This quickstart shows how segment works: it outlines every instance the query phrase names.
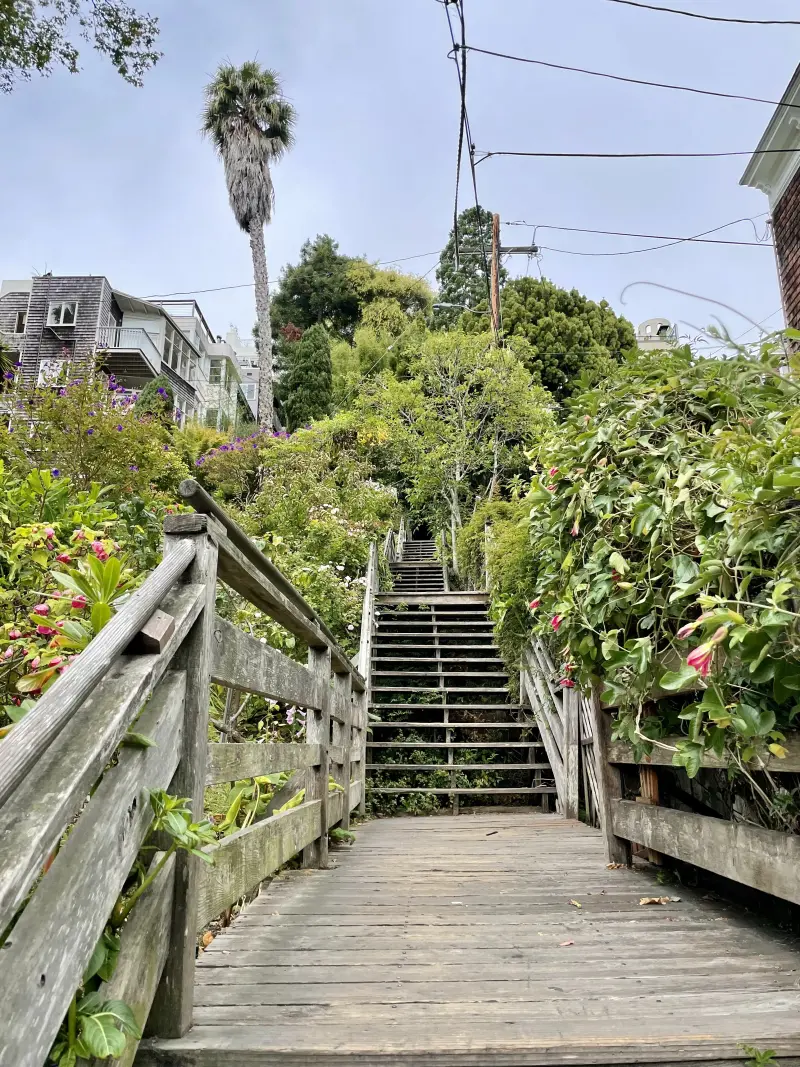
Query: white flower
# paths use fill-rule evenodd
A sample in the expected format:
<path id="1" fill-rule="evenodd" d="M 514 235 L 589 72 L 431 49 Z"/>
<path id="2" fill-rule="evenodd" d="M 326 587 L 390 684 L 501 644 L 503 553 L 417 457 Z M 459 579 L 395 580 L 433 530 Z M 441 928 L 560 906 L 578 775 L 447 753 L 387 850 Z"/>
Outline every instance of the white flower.
<path id="1" fill-rule="evenodd" d="M 354 630 L 354 625 L 352 624 L 348 624 L 347 626 L 347 630 L 350 631 Z"/>
<path id="2" fill-rule="evenodd" d="M 260 637 L 262 638 L 259 638 L 260 643 L 265 644 L 266 644 L 267 640 L 265 637 Z"/>

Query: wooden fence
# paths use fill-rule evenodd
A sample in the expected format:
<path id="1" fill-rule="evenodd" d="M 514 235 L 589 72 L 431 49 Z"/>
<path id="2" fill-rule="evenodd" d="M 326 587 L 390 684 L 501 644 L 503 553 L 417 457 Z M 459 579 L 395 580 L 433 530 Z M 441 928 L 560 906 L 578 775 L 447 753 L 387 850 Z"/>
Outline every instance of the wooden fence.
<path id="1" fill-rule="evenodd" d="M 294 768 L 304 776 L 305 800 L 300 805 L 257 822 L 204 849 L 214 861 L 211 866 L 185 851 L 177 851 L 133 909 L 123 929 L 118 971 L 102 991 L 105 999 L 124 999 L 152 1035 L 181 1036 L 191 1025 L 197 932 L 300 852 L 305 866 L 326 866 L 329 828 L 348 825 L 351 809 L 363 804 L 369 648 L 363 633 L 359 672 L 300 594 L 198 485 L 190 480 L 181 485 L 181 493 L 200 513 L 169 516 L 165 524 L 164 559 L 111 622 L 0 745 L 0 948 L 4 986 L 1 1067 L 41 1067 L 153 821 L 148 791 L 162 789 L 190 799 L 196 819 L 202 818 L 205 787 Z M 307 709 L 306 744 L 208 744 L 209 688 L 212 682 Z M 219 580 L 309 646 L 307 666 L 296 662 L 215 615 L 215 597 Z M 152 739 L 151 748 L 120 746 L 133 722 L 137 733 Z M 367 597 L 377 578 L 377 554 L 372 549 Z M 136 1046 L 131 1040 L 121 1064 L 131 1064 Z"/>

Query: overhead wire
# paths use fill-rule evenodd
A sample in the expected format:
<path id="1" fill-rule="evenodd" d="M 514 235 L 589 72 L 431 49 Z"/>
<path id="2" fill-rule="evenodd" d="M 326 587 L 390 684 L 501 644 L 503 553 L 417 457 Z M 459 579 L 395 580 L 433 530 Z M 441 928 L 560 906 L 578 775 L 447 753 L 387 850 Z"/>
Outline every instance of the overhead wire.
<path id="1" fill-rule="evenodd" d="M 607 0 L 605 1 L 656 12 L 668 13 L 697 19 L 715 22 L 749 25 L 789 25 L 800 26 L 800 21 L 796 20 L 768 19 L 751 19 L 710 15 L 662 6 L 644 3 L 639 0 Z"/>
<path id="2" fill-rule="evenodd" d="M 569 152 L 515 151 L 508 150 L 496 151 L 482 151 L 476 165 L 494 157 L 564 158 L 610 159 L 691 158 L 722 158 L 799 153 L 799 148 L 775 148 L 773 149 L 751 149 L 738 151 L 690 152 Z"/>
<path id="3" fill-rule="evenodd" d="M 800 109 L 800 105 L 740 94 L 717 91 L 670 83 L 664 83 L 614 74 L 578 67 L 504 53 L 467 44 L 467 50 L 485 55 L 525 64 L 534 65 L 551 69 L 577 73 L 637 85 L 687 92 L 702 95 L 796 109 Z"/>

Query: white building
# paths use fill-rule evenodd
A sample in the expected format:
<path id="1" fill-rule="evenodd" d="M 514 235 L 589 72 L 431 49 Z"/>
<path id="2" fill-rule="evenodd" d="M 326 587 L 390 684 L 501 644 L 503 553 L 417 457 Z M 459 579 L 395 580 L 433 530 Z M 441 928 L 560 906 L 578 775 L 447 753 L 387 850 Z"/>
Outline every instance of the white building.
<path id="1" fill-rule="evenodd" d="M 640 324 L 636 331 L 636 339 L 638 348 L 644 351 L 667 350 L 675 347 L 678 342 L 678 333 L 676 325 L 671 324 L 669 320 L 661 318 L 652 318 Z"/>
<path id="2" fill-rule="evenodd" d="M 236 327 L 231 327 L 226 335 L 225 340 L 235 354 L 238 365 L 240 375 L 242 390 L 252 412 L 253 418 L 257 418 L 258 404 L 258 355 L 255 340 L 251 338 L 241 338 Z"/>

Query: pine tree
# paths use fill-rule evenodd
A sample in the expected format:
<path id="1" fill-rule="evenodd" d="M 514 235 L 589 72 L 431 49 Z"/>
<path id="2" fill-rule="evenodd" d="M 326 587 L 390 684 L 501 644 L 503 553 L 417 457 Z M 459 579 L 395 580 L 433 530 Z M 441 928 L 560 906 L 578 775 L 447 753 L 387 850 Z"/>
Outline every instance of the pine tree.
<path id="1" fill-rule="evenodd" d="M 284 408 L 289 430 L 292 431 L 330 413 L 332 402 L 332 368 L 329 336 L 322 325 L 314 325 L 304 332 L 302 338 L 290 346 L 289 363 L 285 378 L 285 397 Z"/>
<path id="2" fill-rule="evenodd" d="M 488 299 L 488 278 L 486 266 L 492 243 L 492 213 L 484 209 L 472 207 L 463 211 L 458 215 L 457 228 L 459 254 L 459 269 L 456 270 L 455 256 L 456 248 L 456 230 L 451 230 L 449 239 L 441 254 L 436 276 L 439 286 L 437 303 L 461 305 L 457 307 L 436 307 L 434 321 L 437 328 L 446 328 L 452 326 L 464 312 L 464 307 L 474 308 Z M 508 271 L 501 265 L 499 281 L 502 287 L 508 276 Z"/>

